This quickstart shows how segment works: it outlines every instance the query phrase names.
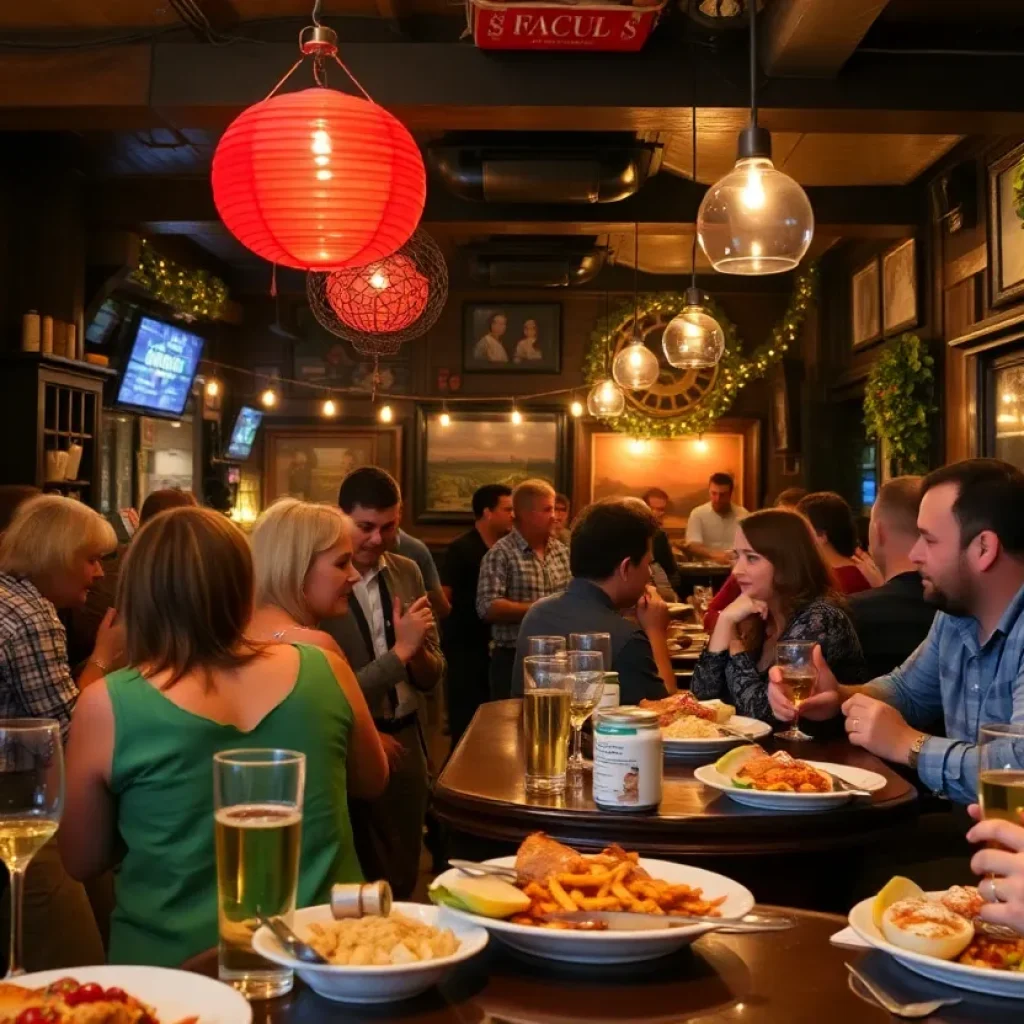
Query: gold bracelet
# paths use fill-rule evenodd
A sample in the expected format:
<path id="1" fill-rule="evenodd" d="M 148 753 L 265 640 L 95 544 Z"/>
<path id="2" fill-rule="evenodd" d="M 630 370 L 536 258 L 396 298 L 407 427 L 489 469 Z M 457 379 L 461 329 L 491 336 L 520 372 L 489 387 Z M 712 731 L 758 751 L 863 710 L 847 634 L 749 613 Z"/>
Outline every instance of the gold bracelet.
<path id="1" fill-rule="evenodd" d="M 927 740 L 931 738 L 928 734 L 921 733 L 912 745 L 908 754 L 908 766 L 912 769 L 916 770 L 920 754 L 923 747 Z"/>

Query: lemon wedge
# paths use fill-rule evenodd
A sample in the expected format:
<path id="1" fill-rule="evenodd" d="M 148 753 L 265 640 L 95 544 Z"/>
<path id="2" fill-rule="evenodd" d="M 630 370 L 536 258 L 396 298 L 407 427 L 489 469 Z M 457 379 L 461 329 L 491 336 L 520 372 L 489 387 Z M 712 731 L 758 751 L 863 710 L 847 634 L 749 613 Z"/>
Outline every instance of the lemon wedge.
<path id="1" fill-rule="evenodd" d="M 471 912 L 492 918 L 505 918 L 517 913 L 523 912 L 531 906 L 531 900 L 522 891 L 510 883 L 494 877 L 462 877 L 446 883 L 447 890 L 465 905 Z"/>
<path id="2" fill-rule="evenodd" d="M 896 902 L 908 899 L 927 899 L 926 894 L 914 881 L 902 876 L 894 876 L 875 897 L 872 906 L 872 916 L 875 926 L 881 931 L 885 911 Z"/>
<path id="3" fill-rule="evenodd" d="M 732 749 L 717 760 L 714 766 L 717 771 L 728 778 L 733 779 L 735 775 L 744 764 L 753 757 L 764 753 L 761 747 L 754 745 L 743 745 Z"/>

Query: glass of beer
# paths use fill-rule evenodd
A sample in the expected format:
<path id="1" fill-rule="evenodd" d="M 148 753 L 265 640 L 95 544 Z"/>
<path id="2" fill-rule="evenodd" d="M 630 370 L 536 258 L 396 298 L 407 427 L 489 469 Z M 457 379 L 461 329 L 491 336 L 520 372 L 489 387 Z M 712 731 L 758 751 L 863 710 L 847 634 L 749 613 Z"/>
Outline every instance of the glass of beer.
<path id="1" fill-rule="evenodd" d="M 523 723 L 526 752 L 526 791 L 531 794 L 561 793 L 565 790 L 572 687 L 565 656 L 544 656 L 532 655 L 524 658 L 524 714 Z"/>
<path id="2" fill-rule="evenodd" d="M 1024 723 L 1002 724 L 989 723 L 981 726 L 979 732 L 979 800 L 983 816 L 987 818 L 999 818 L 1024 826 L 1024 734 Z"/>
<path id="3" fill-rule="evenodd" d="M 305 766 L 305 754 L 277 749 L 241 749 L 221 752 L 214 756 L 214 806 L 218 882 L 219 978 L 239 990 L 248 999 L 268 999 L 286 994 L 293 988 L 293 972 L 266 961 L 252 950 L 252 936 L 260 926 L 257 911 L 269 917 L 282 916 L 289 925 L 295 908 L 299 870 Z"/>
<path id="4" fill-rule="evenodd" d="M 792 741 L 805 741 L 812 738 L 800 729 L 798 724 L 800 705 L 812 694 L 817 678 L 817 670 L 814 665 L 813 654 L 816 642 L 785 642 L 777 644 L 776 652 L 776 664 L 781 669 L 783 680 L 796 711 L 796 715 L 790 728 L 776 734 L 777 738 Z"/>
<path id="5" fill-rule="evenodd" d="M 25 873 L 33 857 L 57 832 L 64 801 L 64 773 L 63 748 L 59 724 L 55 719 L 0 719 L 0 856 L 9 873 L 11 894 L 9 965 L 7 978 L 24 974 L 22 951 L 22 917 Z"/>
<path id="6" fill-rule="evenodd" d="M 528 639 L 528 646 L 527 655 L 532 656 L 551 656 L 564 655 L 566 651 L 566 638 L 561 636 L 533 636 Z"/>
<path id="7" fill-rule="evenodd" d="M 573 752 L 568 761 L 568 772 L 578 784 L 588 765 L 582 754 L 581 741 L 582 727 L 598 705 L 604 690 L 604 653 L 594 650 L 571 650 L 567 656 L 567 666 L 571 682 L 570 721 L 573 731 Z"/>

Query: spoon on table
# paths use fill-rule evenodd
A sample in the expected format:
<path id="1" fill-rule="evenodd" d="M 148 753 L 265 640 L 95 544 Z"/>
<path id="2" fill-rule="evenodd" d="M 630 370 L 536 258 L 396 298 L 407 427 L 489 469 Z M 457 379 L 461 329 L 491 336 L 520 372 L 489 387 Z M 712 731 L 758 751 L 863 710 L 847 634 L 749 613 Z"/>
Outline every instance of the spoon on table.
<path id="1" fill-rule="evenodd" d="M 301 940 L 280 917 L 271 918 L 257 910 L 256 915 L 260 922 L 270 930 L 289 954 L 297 960 L 305 963 L 325 965 L 329 963 L 325 958 L 309 945 Z"/>
<path id="2" fill-rule="evenodd" d="M 962 1002 L 961 998 L 939 999 L 919 1002 L 901 1003 L 896 1000 L 875 983 L 870 981 L 850 964 L 845 964 L 851 976 L 850 981 L 850 988 L 857 994 L 854 979 L 888 1012 L 894 1015 L 907 1018 L 922 1018 L 930 1016 L 941 1007 L 956 1005 Z"/>

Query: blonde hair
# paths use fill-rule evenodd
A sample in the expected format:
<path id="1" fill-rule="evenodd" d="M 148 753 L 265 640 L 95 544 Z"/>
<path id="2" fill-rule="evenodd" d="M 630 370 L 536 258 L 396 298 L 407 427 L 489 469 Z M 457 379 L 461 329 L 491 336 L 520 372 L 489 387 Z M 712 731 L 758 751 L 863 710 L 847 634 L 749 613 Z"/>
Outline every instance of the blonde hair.
<path id="1" fill-rule="evenodd" d="M 305 578 L 315 558 L 338 543 L 348 527 L 348 517 L 336 506 L 304 502 L 293 498 L 281 498 L 269 507 L 257 521 L 251 536 L 257 606 L 268 604 L 280 607 L 299 622 L 308 624 L 310 615 L 303 592 Z"/>
<path id="2" fill-rule="evenodd" d="M 237 669 L 259 655 L 263 648 L 246 640 L 244 633 L 253 608 L 253 570 L 249 546 L 243 533 L 221 514 L 209 509 L 185 506 L 169 514 L 157 515 L 144 525 L 133 540 L 121 570 L 116 605 L 124 617 L 128 662 L 152 675 L 170 669 L 171 677 L 161 688 L 165 689 L 193 670 L 226 669 Z"/>
<path id="3" fill-rule="evenodd" d="M 544 480 L 536 479 L 527 479 L 518 484 L 513 490 L 512 495 L 513 509 L 517 515 L 528 509 L 536 498 L 554 497 L 556 493 L 553 487 Z"/>
<path id="4" fill-rule="evenodd" d="M 111 525 L 95 511 L 77 500 L 56 495 L 42 495 L 23 502 L 16 510 L 8 527 L 0 536 L 0 572 L 32 579 L 41 579 L 68 571 L 83 553 L 107 554 L 117 547 L 116 535 Z"/>

